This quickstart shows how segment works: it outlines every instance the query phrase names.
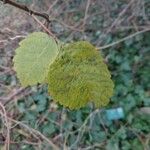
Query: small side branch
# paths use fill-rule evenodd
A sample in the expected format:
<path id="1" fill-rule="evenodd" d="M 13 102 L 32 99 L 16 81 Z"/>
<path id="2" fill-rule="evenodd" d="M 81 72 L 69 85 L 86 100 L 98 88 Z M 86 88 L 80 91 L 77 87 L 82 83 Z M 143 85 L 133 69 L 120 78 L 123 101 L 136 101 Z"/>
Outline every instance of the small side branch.
<path id="1" fill-rule="evenodd" d="M 130 35 L 119 40 L 114 42 L 107 45 L 101 46 L 102 47 L 97 47 L 98 49 L 102 50 L 116 45 L 120 43 L 130 39 L 140 34 L 150 31 L 150 28 L 145 28 L 147 29 L 142 30 Z"/>
<path id="2" fill-rule="evenodd" d="M 44 24 L 43 25 L 41 21 L 40 23 L 40 19 L 39 21 L 35 16 L 38 16 L 43 18 L 47 21 L 47 25 L 49 24 L 51 20 L 50 19 L 48 14 L 47 13 L 43 13 L 35 11 L 29 8 L 25 5 L 21 4 L 18 3 L 13 1 L 14 0 L 0 0 L 1 1 L 5 4 L 8 4 L 15 7 L 25 11 L 29 13 L 29 15 L 31 15 L 36 22 L 43 28 L 46 32 L 47 33 L 54 38 L 56 42 L 58 42 L 57 38 L 48 28 L 48 26 L 47 28 Z M 0 41 L 0 42 L 4 42 L 2 41 Z"/>
<path id="3" fill-rule="evenodd" d="M 49 23 L 50 22 L 49 15 L 45 13 L 42 13 L 32 10 L 25 5 L 21 4 L 18 3 L 11 0 L 0 0 L 1 1 L 5 4 L 8 4 L 20 9 L 25 11 L 29 13 L 30 15 L 34 14 L 33 15 L 39 16 L 45 19 L 47 19 L 45 20 Z"/>

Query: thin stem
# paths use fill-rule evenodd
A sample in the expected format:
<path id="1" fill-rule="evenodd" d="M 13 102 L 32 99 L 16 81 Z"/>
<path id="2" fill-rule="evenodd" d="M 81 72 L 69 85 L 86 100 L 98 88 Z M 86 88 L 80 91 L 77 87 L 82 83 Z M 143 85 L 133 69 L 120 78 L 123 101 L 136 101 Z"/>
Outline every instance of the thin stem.
<path id="1" fill-rule="evenodd" d="M 49 15 L 47 13 L 43 13 L 35 11 L 27 7 L 26 5 L 20 4 L 11 0 L 0 0 L 1 1 L 5 4 L 8 4 L 20 9 L 25 11 L 29 13 L 31 16 L 33 14 L 34 15 L 42 17 L 47 20 L 48 24 L 50 22 Z"/>
<path id="2" fill-rule="evenodd" d="M 120 43 L 130 39 L 140 34 L 144 33 L 148 31 L 150 31 L 150 28 L 147 28 L 147 29 L 140 31 L 137 32 L 128 36 L 121 39 L 112 43 L 110 43 L 110 44 L 99 47 L 97 47 L 97 49 L 101 49 L 100 50 L 108 48 L 116 45 Z"/>

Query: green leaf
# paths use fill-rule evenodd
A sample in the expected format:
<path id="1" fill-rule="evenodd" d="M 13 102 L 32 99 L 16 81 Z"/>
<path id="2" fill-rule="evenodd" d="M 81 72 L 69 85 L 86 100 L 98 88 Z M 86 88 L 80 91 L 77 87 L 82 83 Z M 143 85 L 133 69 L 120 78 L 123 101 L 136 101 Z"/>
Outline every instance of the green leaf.
<path id="1" fill-rule="evenodd" d="M 79 41 L 81 42 L 77 42 L 70 44 L 68 44 L 61 49 L 61 51 L 55 61 L 50 67 L 47 80 L 48 80 L 49 86 L 49 93 L 52 95 L 53 99 L 66 107 L 68 107 L 71 109 L 76 109 L 84 106 L 89 102 L 94 102 L 96 107 L 106 106 L 108 104 L 109 100 L 113 93 L 113 88 L 114 86 L 109 72 L 106 65 L 103 61 L 103 59 L 95 47 L 89 43 L 84 41 Z"/>
<path id="2" fill-rule="evenodd" d="M 90 134 L 90 140 L 93 142 L 102 142 L 107 139 L 106 133 L 104 131 L 100 131 L 100 133 L 98 129 L 97 131 L 92 131 Z"/>
<path id="3" fill-rule="evenodd" d="M 43 125 L 42 129 L 42 133 L 47 136 L 51 136 L 56 130 L 56 129 L 55 125 L 51 123 L 47 123 L 46 125 Z"/>
<path id="4" fill-rule="evenodd" d="M 119 143 L 117 139 L 111 139 L 107 141 L 106 150 L 119 150 Z"/>
<path id="5" fill-rule="evenodd" d="M 30 34 L 28 37 L 20 42 L 20 47 L 16 49 L 16 54 L 14 58 L 14 67 L 17 73 L 18 78 L 19 78 L 22 85 L 23 86 L 33 85 L 38 83 L 42 83 L 45 81 L 45 77 L 47 76 L 49 66 L 53 63 L 58 53 L 58 47 L 54 39 L 46 34 L 41 32 L 37 32 Z"/>

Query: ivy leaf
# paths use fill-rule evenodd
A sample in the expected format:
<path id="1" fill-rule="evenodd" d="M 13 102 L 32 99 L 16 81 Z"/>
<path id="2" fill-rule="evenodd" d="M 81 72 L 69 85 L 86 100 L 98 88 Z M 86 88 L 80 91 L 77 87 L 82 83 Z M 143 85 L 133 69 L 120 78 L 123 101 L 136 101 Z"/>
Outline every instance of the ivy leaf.
<path id="1" fill-rule="evenodd" d="M 70 44 L 68 44 L 62 48 L 58 56 L 55 61 L 50 67 L 47 79 L 49 92 L 52 95 L 53 99 L 66 107 L 68 107 L 71 109 L 77 109 L 84 106 L 89 102 L 94 102 L 95 106 L 98 107 L 106 106 L 108 104 L 109 100 L 109 99 L 112 95 L 114 86 L 109 72 L 106 65 L 103 61 L 103 59 L 95 47 L 88 42 L 82 41 L 78 42 L 77 42 Z"/>
<path id="2" fill-rule="evenodd" d="M 49 66 L 52 64 L 56 57 L 58 53 L 58 47 L 55 41 L 52 37 L 49 37 L 46 33 L 40 32 L 35 32 L 31 34 L 25 39 L 20 42 L 20 47 L 16 49 L 16 54 L 14 58 L 14 69 L 16 70 L 18 78 L 19 78 L 22 85 L 23 86 L 34 85 L 38 83 L 42 83 L 45 81 L 45 77 L 47 76 Z"/>

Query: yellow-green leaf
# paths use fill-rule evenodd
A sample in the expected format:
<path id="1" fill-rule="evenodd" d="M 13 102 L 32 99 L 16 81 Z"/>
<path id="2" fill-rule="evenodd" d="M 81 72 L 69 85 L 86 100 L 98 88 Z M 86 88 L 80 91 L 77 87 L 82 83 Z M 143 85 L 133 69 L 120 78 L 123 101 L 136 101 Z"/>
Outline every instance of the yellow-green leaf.
<path id="1" fill-rule="evenodd" d="M 98 52 L 94 46 L 89 43 L 84 41 L 79 41 L 81 42 L 76 42 L 71 44 L 67 44 L 67 46 L 64 46 L 55 61 L 50 67 L 50 68 L 47 79 L 49 86 L 48 85 L 49 93 L 52 95 L 53 99 L 66 107 L 68 107 L 71 109 L 76 109 L 84 106 L 89 102 L 94 102 L 95 106 L 98 107 L 106 106 L 108 104 L 109 100 L 113 93 L 113 89 L 114 85 L 111 79 L 111 76 L 108 70 L 106 65 L 103 61 L 103 59 L 99 52 Z"/>
<path id="2" fill-rule="evenodd" d="M 58 47 L 55 41 L 52 37 L 49 37 L 46 33 L 40 32 L 35 32 L 31 34 L 25 39 L 20 42 L 20 47 L 16 49 L 16 54 L 14 58 L 14 69 L 16 70 L 18 78 L 19 78 L 22 85 L 23 86 L 33 85 L 39 83 L 43 83 L 48 73 L 48 71 L 50 64 L 52 64 L 56 57 L 58 53 Z"/>

